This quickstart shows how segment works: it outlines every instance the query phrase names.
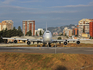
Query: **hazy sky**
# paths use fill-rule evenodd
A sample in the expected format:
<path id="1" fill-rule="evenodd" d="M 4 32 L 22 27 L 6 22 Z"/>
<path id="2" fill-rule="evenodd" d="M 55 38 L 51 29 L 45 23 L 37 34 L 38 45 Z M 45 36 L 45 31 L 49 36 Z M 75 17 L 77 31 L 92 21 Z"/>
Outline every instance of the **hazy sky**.
<path id="1" fill-rule="evenodd" d="M 4 20 L 13 20 L 14 22 L 14 26 L 17 28 L 19 26 L 23 27 L 22 26 L 22 21 L 25 20 L 35 20 L 36 26 L 36 28 L 44 28 L 46 27 L 46 23 L 47 21 L 47 26 L 49 27 L 53 27 L 72 24 L 78 24 L 78 21 L 84 18 L 86 18 L 93 19 L 93 0 L 0 0 L 0 22 L 2 22 Z"/>

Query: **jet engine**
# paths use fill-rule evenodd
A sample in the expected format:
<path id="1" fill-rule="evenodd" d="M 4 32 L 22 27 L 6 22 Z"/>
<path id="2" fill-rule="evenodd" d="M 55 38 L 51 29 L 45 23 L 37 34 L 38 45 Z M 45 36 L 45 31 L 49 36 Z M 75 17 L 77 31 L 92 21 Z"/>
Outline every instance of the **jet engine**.
<path id="1" fill-rule="evenodd" d="M 25 40 L 22 41 L 25 43 Z"/>
<path id="2" fill-rule="evenodd" d="M 75 42 L 78 44 L 80 44 L 80 41 Z"/>
<path id="3" fill-rule="evenodd" d="M 30 45 L 32 43 L 29 41 L 27 41 L 27 44 Z"/>
<path id="4" fill-rule="evenodd" d="M 67 42 L 65 40 L 64 45 L 67 45 Z"/>
<path id="5" fill-rule="evenodd" d="M 14 43 L 17 43 L 17 40 L 14 40 Z"/>

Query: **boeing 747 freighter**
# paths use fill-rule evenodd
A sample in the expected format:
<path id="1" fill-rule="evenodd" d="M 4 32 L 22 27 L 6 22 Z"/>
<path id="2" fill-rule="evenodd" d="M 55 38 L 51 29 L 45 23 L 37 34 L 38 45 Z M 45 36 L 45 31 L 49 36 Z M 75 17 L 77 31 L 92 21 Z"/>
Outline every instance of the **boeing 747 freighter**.
<path id="1" fill-rule="evenodd" d="M 47 31 L 47 27 L 46 27 L 46 31 L 44 32 L 43 37 L 42 39 L 30 39 L 16 38 L 12 38 L 2 37 L 2 39 L 14 39 L 14 43 L 17 43 L 17 40 L 20 40 L 27 41 L 27 44 L 30 45 L 32 41 L 33 43 L 36 42 L 38 43 L 36 44 L 41 43 L 43 43 L 45 45 L 46 43 L 48 47 L 51 47 L 51 43 L 55 43 L 55 45 L 58 41 L 59 43 L 63 42 L 65 46 L 66 45 L 70 42 L 68 41 L 76 41 L 77 44 L 80 44 L 80 40 L 91 40 L 89 39 L 72 39 L 60 40 L 56 40 L 52 39 L 52 35 L 50 31 L 48 29 Z"/>

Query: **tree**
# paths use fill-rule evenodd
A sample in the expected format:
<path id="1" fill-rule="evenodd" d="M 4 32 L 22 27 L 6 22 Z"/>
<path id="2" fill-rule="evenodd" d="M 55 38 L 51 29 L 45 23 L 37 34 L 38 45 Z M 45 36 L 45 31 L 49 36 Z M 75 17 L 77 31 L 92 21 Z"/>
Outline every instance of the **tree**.
<path id="1" fill-rule="evenodd" d="M 59 37 L 58 36 L 58 40 L 61 40 L 63 38 Z"/>
<path id="2" fill-rule="evenodd" d="M 40 37 L 42 34 L 41 29 L 40 31 Z"/>
<path id="3" fill-rule="evenodd" d="M 78 35 L 74 35 L 77 37 L 78 37 Z"/>
<path id="4" fill-rule="evenodd" d="M 36 31 L 36 36 L 38 36 L 37 33 Z"/>
<path id="5" fill-rule="evenodd" d="M 2 36 L 6 37 L 7 33 L 6 29 L 1 31 L 0 30 L 0 42 L 8 43 L 7 42 L 7 40 L 3 40 L 1 37 Z"/>
<path id="6" fill-rule="evenodd" d="M 21 27 L 19 25 L 18 30 L 18 36 L 23 36 L 23 33 Z"/>
<path id="7" fill-rule="evenodd" d="M 44 30 L 43 33 L 44 35 Z"/>
<path id="8" fill-rule="evenodd" d="M 11 32 L 11 36 L 17 36 L 18 35 L 17 30 L 14 26 L 13 29 Z"/>
<path id="9" fill-rule="evenodd" d="M 18 26 L 18 31 L 22 31 L 20 26 Z"/>
<path id="10" fill-rule="evenodd" d="M 15 26 L 14 28 L 13 26 L 13 30 L 16 30 Z"/>
<path id="11" fill-rule="evenodd" d="M 11 37 L 11 33 L 12 35 L 11 30 L 7 30 L 6 33 L 6 37 Z"/>
<path id="12" fill-rule="evenodd" d="M 1 39 L 2 33 L 2 31 L 0 31 L 0 44 L 3 40 Z"/>
<path id="13" fill-rule="evenodd" d="M 93 37 L 90 36 L 90 39 L 93 39 Z"/>
<path id="14" fill-rule="evenodd" d="M 32 36 L 32 33 L 30 29 L 29 34 L 29 36 Z"/>
<path id="15" fill-rule="evenodd" d="M 22 36 L 23 34 L 23 33 L 20 26 L 18 27 L 18 31 L 14 26 L 13 30 L 7 30 L 7 28 L 4 30 L 0 31 L 0 38 L 0 42 L 2 42 L 6 43 L 7 41 L 8 40 L 1 39 L 1 36 L 6 37 L 18 36 Z M 31 34 L 31 33 L 30 32 L 30 34 Z"/>
<path id="16" fill-rule="evenodd" d="M 4 30 L 7 31 L 7 28 Z"/>
<path id="17" fill-rule="evenodd" d="M 30 29 L 26 34 L 26 36 L 32 36 L 32 33 Z"/>

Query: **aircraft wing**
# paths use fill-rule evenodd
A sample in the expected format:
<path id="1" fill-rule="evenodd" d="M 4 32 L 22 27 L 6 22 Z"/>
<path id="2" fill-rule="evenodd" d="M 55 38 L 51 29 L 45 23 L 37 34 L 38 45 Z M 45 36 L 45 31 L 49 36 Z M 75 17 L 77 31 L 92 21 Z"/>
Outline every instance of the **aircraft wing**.
<path id="1" fill-rule="evenodd" d="M 66 40 L 64 40 L 51 40 L 54 42 L 62 42 Z"/>
<path id="2" fill-rule="evenodd" d="M 71 41 L 75 41 L 86 40 L 92 40 L 90 39 L 63 39 L 61 40 L 51 40 L 54 42 L 60 42 Z"/>
<path id="3" fill-rule="evenodd" d="M 20 40 L 28 40 L 24 38 L 25 39 L 21 38 L 12 38 L 4 37 L 0 37 L 3 39 L 9 39 Z"/>
<path id="4" fill-rule="evenodd" d="M 3 39 L 10 39 L 19 40 L 23 40 L 24 41 L 25 40 L 37 42 L 37 41 L 42 42 L 44 40 L 40 39 L 34 39 L 22 38 L 12 38 L 4 37 L 0 37 Z"/>
<path id="5" fill-rule="evenodd" d="M 75 41 L 86 40 L 92 40 L 90 39 L 67 39 L 67 41 Z"/>
<path id="6" fill-rule="evenodd" d="M 77 44 L 80 44 L 80 40 L 92 40 L 90 39 L 67 39 L 65 40 L 52 40 L 53 43 L 60 42 L 58 43 L 64 42 L 64 45 L 67 45 L 69 41 L 71 41 L 75 42 L 75 40 Z"/>

